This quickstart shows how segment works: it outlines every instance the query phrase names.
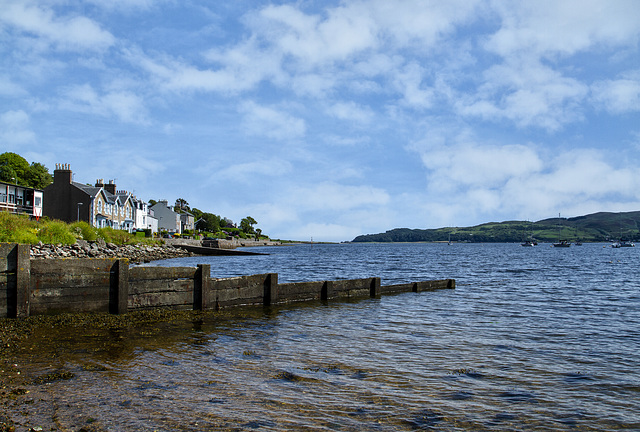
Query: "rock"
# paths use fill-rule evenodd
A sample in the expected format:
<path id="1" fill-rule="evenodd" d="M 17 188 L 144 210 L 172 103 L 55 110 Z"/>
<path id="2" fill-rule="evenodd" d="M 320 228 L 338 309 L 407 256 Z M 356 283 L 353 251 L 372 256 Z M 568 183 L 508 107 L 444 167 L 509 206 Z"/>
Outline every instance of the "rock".
<path id="1" fill-rule="evenodd" d="M 135 263 L 147 262 L 169 258 L 191 256 L 195 255 L 183 249 L 170 246 L 125 245 L 120 246 L 110 243 L 100 247 L 99 242 L 89 244 L 85 242 L 72 245 L 50 245 L 42 244 L 32 245 L 30 251 L 30 258 L 34 259 L 77 258 L 126 258 Z"/>

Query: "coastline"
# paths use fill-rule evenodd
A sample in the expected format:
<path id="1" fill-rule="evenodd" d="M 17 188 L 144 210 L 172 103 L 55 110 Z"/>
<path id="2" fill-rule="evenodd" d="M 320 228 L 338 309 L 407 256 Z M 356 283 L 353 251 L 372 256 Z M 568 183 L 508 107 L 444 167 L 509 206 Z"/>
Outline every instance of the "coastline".
<path id="1" fill-rule="evenodd" d="M 133 245 L 116 245 L 112 243 L 105 243 L 104 241 L 90 242 L 80 240 L 72 245 L 56 245 L 39 243 L 35 245 L 30 245 L 30 259 L 37 259 L 83 258 L 124 258 L 128 259 L 133 263 L 139 263 L 172 258 L 195 256 L 197 255 L 186 250 L 178 245 L 145 245 L 141 244 Z"/>

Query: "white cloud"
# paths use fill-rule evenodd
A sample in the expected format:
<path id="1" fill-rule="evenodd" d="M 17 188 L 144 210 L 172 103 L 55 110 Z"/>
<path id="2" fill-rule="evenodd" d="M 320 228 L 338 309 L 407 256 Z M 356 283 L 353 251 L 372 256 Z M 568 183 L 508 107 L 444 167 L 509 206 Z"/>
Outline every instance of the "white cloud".
<path id="1" fill-rule="evenodd" d="M 92 20 L 83 16 L 56 16 L 53 10 L 29 1 L 7 1 L 0 9 L 0 21 L 13 27 L 29 35 L 42 36 L 60 49 L 75 50 L 95 49 L 100 50 L 110 47 L 115 43 L 115 38 L 110 32 L 103 30 L 99 24 Z"/>
<path id="2" fill-rule="evenodd" d="M 535 126 L 554 131 L 560 129 L 568 122 L 580 119 L 583 114 L 579 106 L 588 94 L 588 87 L 576 79 L 563 76 L 558 72 L 539 62 L 531 62 L 527 60 L 514 59 L 503 64 L 490 67 L 484 74 L 484 82 L 475 96 L 463 98 L 456 104 L 458 110 L 462 115 L 477 116 L 490 120 L 508 119 L 523 127 Z"/>
<path id="3" fill-rule="evenodd" d="M 640 8 L 635 0 L 568 0 L 562 1 L 544 0 L 533 2 L 514 2 L 495 1 L 491 3 L 494 9 L 500 16 L 503 26 L 487 40 L 486 48 L 506 57 L 525 51 L 538 56 L 561 54 L 570 55 L 588 49 L 598 44 L 615 45 L 635 44 L 640 34 Z"/>
<path id="4" fill-rule="evenodd" d="M 304 136 L 306 127 L 303 119 L 297 118 L 283 111 L 273 108 L 259 105 L 254 102 L 246 102 L 241 105 L 240 110 L 244 116 L 243 122 L 247 133 L 251 135 L 262 136 L 280 140 L 288 140 L 300 138 Z"/>
<path id="5" fill-rule="evenodd" d="M 17 149 L 17 146 L 34 143 L 36 139 L 36 136 L 34 132 L 30 130 L 29 125 L 30 120 L 28 114 L 21 110 L 12 110 L 0 114 L 0 141 L 8 147 L 11 148 Z"/>
<path id="6" fill-rule="evenodd" d="M 301 211 L 314 211 L 321 210 L 324 212 L 340 212 L 367 206 L 383 206 L 389 201 L 390 197 L 384 190 L 369 186 L 349 186 L 331 182 L 324 182 L 317 185 L 305 187 L 293 187 L 289 194 L 289 200 L 301 209 Z"/>
<path id="7" fill-rule="evenodd" d="M 73 111 L 83 112 L 103 116 L 114 116 L 124 123 L 135 123 L 144 124 L 148 123 L 147 116 L 147 111 L 141 98 L 133 93 L 128 91 L 112 91 L 99 95 L 89 84 L 68 87 L 63 94 L 64 98 L 60 103 L 61 108 Z"/>
<path id="8" fill-rule="evenodd" d="M 0 75 L 0 96 L 23 96 L 28 94 L 25 89 L 21 86 L 13 82 L 13 80 L 9 77 Z"/>
<path id="9" fill-rule="evenodd" d="M 375 25 L 366 9 L 358 5 L 350 5 L 327 9 L 327 18 L 323 20 L 318 16 L 309 16 L 290 5 L 268 6 L 263 9 L 251 20 L 261 31 L 261 36 L 273 43 L 284 56 L 290 56 L 297 61 L 301 61 L 305 64 L 316 64 L 346 59 L 355 54 L 374 47 L 377 43 Z"/>
<path id="10" fill-rule="evenodd" d="M 457 220 L 493 214 L 513 214 L 524 219 L 543 218 L 550 217 L 558 212 L 579 215 L 578 211 L 597 208 L 594 203 L 600 203 L 600 208 L 618 208 L 621 202 L 634 202 L 640 205 L 640 181 L 631 168 L 607 163 L 605 154 L 592 150 L 566 151 L 545 160 L 535 145 L 487 145 L 476 142 L 467 134 L 452 137 L 445 132 L 435 130 L 431 139 L 412 144 L 411 149 L 418 152 L 428 172 L 427 189 L 433 206 L 441 206 L 439 211 L 443 214 L 454 214 L 458 211 Z"/>
<path id="11" fill-rule="evenodd" d="M 415 63 L 411 63 L 397 73 L 394 80 L 395 84 L 399 91 L 404 97 L 403 101 L 410 106 L 421 108 L 427 108 L 431 107 L 434 96 L 433 90 L 424 86 L 423 81 L 425 74 L 424 69 L 419 65 Z"/>
<path id="12" fill-rule="evenodd" d="M 151 8 L 151 7 L 160 3 L 166 2 L 162 0 L 111 0 L 107 1 L 99 0 L 83 0 L 83 1 L 91 3 L 97 6 L 108 10 L 129 11 L 137 11 Z"/>
<path id="13" fill-rule="evenodd" d="M 216 180 L 230 180 L 234 182 L 248 182 L 252 183 L 262 181 L 256 177 L 277 177 L 286 175 L 292 171 L 292 165 L 287 161 L 274 158 L 261 160 L 236 164 L 233 164 L 223 169 L 215 171 L 216 175 Z"/>
<path id="14" fill-rule="evenodd" d="M 339 119 L 354 122 L 358 124 L 367 124 L 371 122 L 374 116 L 373 111 L 368 107 L 363 107 L 351 101 L 349 102 L 338 102 L 334 104 L 327 109 L 328 114 Z"/>
<path id="15" fill-rule="evenodd" d="M 615 80 L 606 80 L 597 82 L 591 87 L 593 101 L 597 106 L 601 106 L 608 111 L 614 114 L 627 113 L 629 112 L 640 111 L 640 74 L 636 74 L 636 77 L 623 78 Z"/>

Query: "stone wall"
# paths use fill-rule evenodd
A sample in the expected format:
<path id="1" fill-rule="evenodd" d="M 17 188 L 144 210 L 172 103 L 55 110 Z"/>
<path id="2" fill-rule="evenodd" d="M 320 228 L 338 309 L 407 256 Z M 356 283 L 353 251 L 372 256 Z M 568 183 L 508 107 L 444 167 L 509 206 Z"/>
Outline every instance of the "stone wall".
<path id="1" fill-rule="evenodd" d="M 419 282 L 397 285 L 381 286 L 380 278 L 375 278 L 278 284 L 278 274 L 265 274 L 219 279 L 212 279 L 210 265 L 199 265 L 195 267 L 130 267 L 128 259 L 110 258 L 70 258 L 45 260 L 29 259 L 29 245 L 0 243 L 0 317 L 19 318 L 35 315 L 93 312 L 119 314 L 141 309 L 158 308 L 198 310 L 217 309 L 247 305 L 267 305 L 314 300 L 375 297 L 385 294 L 455 288 L 455 281 L 451 279 Z"/>

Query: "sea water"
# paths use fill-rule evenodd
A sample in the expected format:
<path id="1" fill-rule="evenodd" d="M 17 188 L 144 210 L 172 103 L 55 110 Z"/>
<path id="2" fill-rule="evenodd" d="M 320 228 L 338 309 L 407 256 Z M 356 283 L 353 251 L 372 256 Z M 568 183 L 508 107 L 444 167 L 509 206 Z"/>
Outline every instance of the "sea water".
<path id="1" fill-rule="evenodd" d="M 406 431 L 413 430 L 640 430 L 640 248 L 615 249 L 604 243 L 553 249 L 548 243 L 526 248 L 516 244 L 313 244 L 252 249 L 269 255 L 183 258 L 150 263 L 161 266 L 211 264 L 212 278 L 275 272 L 283 282 L 381 277 L 383 285 L 434 279 L 456 278 L 456 289 L 385 296 L 378 299 L 320 302 L 226 311 L 212 321 L 159 323 L 130 331 L 59 337 L 55 361 L 75 373 L 75 378 L 50 384 L 62 423 L 89 419 L 104 430 L 259 430 Z"/>

